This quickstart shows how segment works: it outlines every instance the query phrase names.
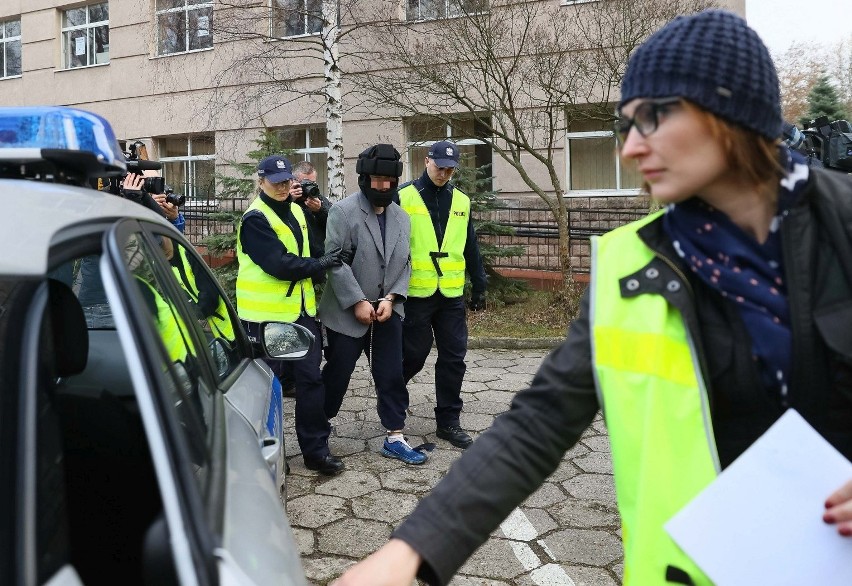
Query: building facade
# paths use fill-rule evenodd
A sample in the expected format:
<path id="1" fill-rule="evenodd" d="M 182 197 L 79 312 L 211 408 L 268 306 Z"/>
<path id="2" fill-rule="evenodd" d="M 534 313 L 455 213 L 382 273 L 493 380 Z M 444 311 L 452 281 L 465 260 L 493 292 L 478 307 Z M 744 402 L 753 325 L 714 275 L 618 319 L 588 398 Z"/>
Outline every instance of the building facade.
<path id="1" fill-rule="evenodd" d="M 68 105 L 96 112 L 110 121 L 121 140 L 146 142 L 150 156 L 163 162 L 166 181 L 192 199 L 206 201 L 216 195 L 215 173 L 231 173 L 231 162 L 245 162 L 264 128 L 275 129 L 297 160 L 311 160 L 319 169 L 319 183 L 325 192 L 326 135 L 322 96 L 316 94 L 324 79 L 323 65 L 313 56 L 298 57 L 304 41 L 321 37 L 323 0 L 259 0 L 252 3 L 252 17 L 240 19 L 239 1 L 224 7 L 214 0 L 115 0 L 65 3 L 60 0 L 4 0 L 0 5 L 0 106 L 39 105 Z M 362 149 L 377 142 L 392 142 L 403 154 L 405 179 L 413 179 L 423 172 L 425 152 L 433 141 L 448 139 L 457 141 L 473 166 L 492 163 L 493 187 L 506 201 L 535 206 L 535 198 L 516 171 L 492 151 L 486 132 L 471 120 L 450 127 L 425 118 L 367 113 L 345 97 L 343 130 L 347 192 L 357 189 L 354 160 Z M 605 207 L 608 197 L 621 209 L 639 201 L 640 176 L 620 164 L 610 123 L 586 121 L 561 131 L 553 156 L 568 198 L 577 199 L 579 207 Z M 471 7 L 456 0 L 392 0 L 401 23 L 456 18 Z M 289 59 L 240 71 L 241 55 L 248 51 L 278 51 Z M 552 2 L 567 13 L 595 0 L 523 0 Z M 726 0 L 722 5 L 744 15 L 744 0 Z M 344 96 L 357 96 L 357 88 L 350 86 L 344 74 Z M 338 12 L 355 7 L 338 0 Z M 283 81 L 289 83 L 290 92 L 277 91 Z"/>

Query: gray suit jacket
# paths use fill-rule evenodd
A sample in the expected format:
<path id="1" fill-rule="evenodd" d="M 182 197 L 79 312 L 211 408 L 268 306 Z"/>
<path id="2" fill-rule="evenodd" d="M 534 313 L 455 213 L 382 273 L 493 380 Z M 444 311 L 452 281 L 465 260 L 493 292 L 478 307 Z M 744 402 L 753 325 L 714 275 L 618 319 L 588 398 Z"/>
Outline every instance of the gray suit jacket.
<path id="1" fill-rule="evenodd" d="M 330 269 L 318 310 L 319 317 L 325 326 L 337 332 L 353 337 L 361 337 L 367 332 L 368 326 L 360 323 L 355 317 L 353 306 L 365 297 L 372 301 L 379 297 L 383 289 L 384 295 L 395 294 L 394 310 L 400 317 L 404 316 L 403 303 L 407 295 L 411 273 L 410 250 L 410 218 L 396 203 L 392 203 L 385 209 L 386 227 L 384 246 L 377 217 L 372 206 L 360 191 L 343 199 L 330 208 L 326 230 L 325 250 L 329 251 L 339 247 L 345 251 L 354 250 L 355 254 L 351 266 L 346 264 Z"/>

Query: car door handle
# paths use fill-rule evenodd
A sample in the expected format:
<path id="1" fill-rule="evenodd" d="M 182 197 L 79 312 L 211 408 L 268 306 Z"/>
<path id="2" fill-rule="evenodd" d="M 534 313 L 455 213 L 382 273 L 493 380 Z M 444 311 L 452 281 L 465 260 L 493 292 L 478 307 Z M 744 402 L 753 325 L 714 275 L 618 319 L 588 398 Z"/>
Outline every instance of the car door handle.
<path id="1" fill-rule="evenodd" d="M 267 437 L 262 439 L 261 451 L 262 455 L 268 466 L 272 469 L 277 465 L 281 450 L 281 443 L 277 438 L 271 437 Z"/>

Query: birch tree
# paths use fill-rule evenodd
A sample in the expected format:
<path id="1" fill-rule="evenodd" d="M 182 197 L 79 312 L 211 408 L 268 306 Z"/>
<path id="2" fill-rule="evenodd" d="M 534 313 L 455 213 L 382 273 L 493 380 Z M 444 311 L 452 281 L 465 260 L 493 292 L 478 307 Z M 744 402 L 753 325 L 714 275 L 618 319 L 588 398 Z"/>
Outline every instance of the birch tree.
<path id="1" fill-rule="evenodd" d="M 350 6 L 345 0 L 223 0 L 217 6 L 214 22 L 218 53 L 217 70 L 213 77 L 214 97 L 206 106 L 211 117 L 226 113 L 246 125 L 265 121 L 277 110 L 283 108 L 297 108 L 308 115 L 322 110 L 326 128 L 329 196 L 336 200 L 346 195 L 344 176 L 342 72 L 340 65 L 340 43 L 345 34 L 341 28 L 341 13 Z"/>
<path id="2" fill-rule="evenodd" d="M 605 0 L 568 6 L 548 1 L 521 2 L 497 0 L 488 5 L 478 1 L 458 2 L 462 12 L 460 17 L 420 22 L 400 21 L 396 2 L 390 0 L 383 18 L 362 29 L 356 40 L 359 46 L 355 59 L 361 59 L 357 84 L 363 95 L 362 107 L 376 117 L 428 116 L 453 128 L 463 115 L 485 129 L 495 153 L 515 169 L 529 189 L 545 202 L 558 227 L 560 267 L 565 285 L 573 283 L 569 251 L 569 229 L 562 169 L 554 161 L 555 150 L 562 148 L 561 139 L 566 128 L 580 117 L 613 120 L 613 108 L 629 54 L 650 34 L 673 17 L 711 6 L 711 2 L 700 0 Z"/>

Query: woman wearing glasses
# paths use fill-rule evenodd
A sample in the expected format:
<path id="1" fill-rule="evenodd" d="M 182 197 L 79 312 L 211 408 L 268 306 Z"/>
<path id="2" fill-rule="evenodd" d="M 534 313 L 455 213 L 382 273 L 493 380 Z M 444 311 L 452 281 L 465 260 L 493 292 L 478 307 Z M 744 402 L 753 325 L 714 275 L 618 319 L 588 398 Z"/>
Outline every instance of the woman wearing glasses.
<path id="1" fill-rule="evenodd" d="M 447 476 L 400 527 L 384 548 L 346 573 L 338 584 L 409 585 L 415 572 L 432 584 L 444 584 L 509 512 L 537 489 L 602 408 L 608 427 L 625 550 L 624 571 L 630 584 L 710 584 L 709 580 L 664 531 L 663 525 L 763 434 L 789 408 L 794 408 L 847 458 L 852 457 L 852 203 L 852 181 L 844 174 L 808 169 L 805 160 L 779 144 L 782 123 L 777 75 L 765 45 L 739 16 L 716 10 L 676 19 L 648 39 L 631 57 L 623 82 L 616 126 L 623 160 L 637 164 L 650 194 L 666 209 L 594 240 L 592 282 L 565 342 L 544 361 L 529 389 L 517 395 L 511 409 L 471 446 Z M 852 481 L 826 500 L 823 519 L 844 536 L 852 535 Z"/>

